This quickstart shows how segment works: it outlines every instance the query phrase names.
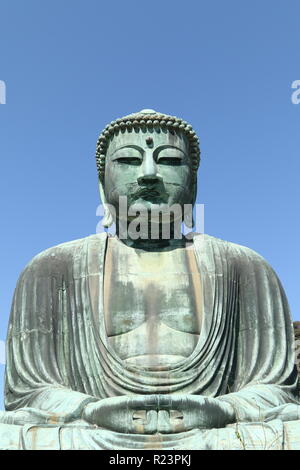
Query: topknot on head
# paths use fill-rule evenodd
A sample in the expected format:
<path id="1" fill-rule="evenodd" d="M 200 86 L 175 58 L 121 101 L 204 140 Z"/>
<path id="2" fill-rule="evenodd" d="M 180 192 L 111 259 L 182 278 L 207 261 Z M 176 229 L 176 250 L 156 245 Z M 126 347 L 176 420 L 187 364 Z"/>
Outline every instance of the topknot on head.
<path id="1" fill-rule="evenodd" d="M 104 179 L 104 173 L 106 153 L 111 137 L 117 135 L 121 132 L 143 129 L 160 129 L 174 133 L 179 131 L 186 135 L 190 144 L 192 165 L 192 173 L 196 176 L 200 161 L 200 153 L 199 140 L 191 125 L 179 118 L 161 113 L 151 109 L 144 109 L 138 112 L 130 114 L 121 118 L 117 119 L 106 126 L 100 134 L 97 142 L 96 153 L 96 161 L 99 177 L 102 182 Z"/>

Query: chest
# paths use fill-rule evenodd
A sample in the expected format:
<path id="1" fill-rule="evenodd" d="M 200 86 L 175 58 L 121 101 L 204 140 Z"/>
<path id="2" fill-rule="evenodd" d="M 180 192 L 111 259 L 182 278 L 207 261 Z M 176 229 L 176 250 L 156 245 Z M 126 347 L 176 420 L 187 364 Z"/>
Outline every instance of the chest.
<path id="1" fill-rule="evenodd" d="M 106 332 L 109 337 L 124 334 L 140 328 L 146 325 L 148 330 L 162 330 L 166 327 L 181 332 L 199 334 L 201 321 L 202 303 L 200 275 L 193 251 L 182 249 L 156 253 L 140 252 L 121 247 L 115 244 L 111 244 L 107 253 L 105 264 L 104 287 L 104 311 Z"/>

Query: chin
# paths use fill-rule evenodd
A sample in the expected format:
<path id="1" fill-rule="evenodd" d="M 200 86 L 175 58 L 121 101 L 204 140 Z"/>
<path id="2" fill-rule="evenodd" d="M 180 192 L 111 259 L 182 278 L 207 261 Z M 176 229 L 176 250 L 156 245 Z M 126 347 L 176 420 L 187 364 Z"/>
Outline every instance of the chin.
<path id="1" fill-rule="evenodd" d="M 157 211 L 160 215 L 165 215 L 166 217 L 164 223 L 171 223 L 177 220 L 182 221 L 182 211 L 178 214 L 170 212 L 170 207 L 175 204 L 174 202 L 171 204 L 163 202 L 156 203 L 149 201 L 141 200 L 143 201 L 137 201 L 130 205 L 129 209 L 131 214 L 128 218 L 128 220 L 133 220 L 138 218 L 140 222 L 143 218 L 148 224 L 151 220 L 152 223 L 162 223 L 161 216 L 160 216 L 158 220 L 155 216 L 152 221 L 150 215 L 154 216 Z"/>

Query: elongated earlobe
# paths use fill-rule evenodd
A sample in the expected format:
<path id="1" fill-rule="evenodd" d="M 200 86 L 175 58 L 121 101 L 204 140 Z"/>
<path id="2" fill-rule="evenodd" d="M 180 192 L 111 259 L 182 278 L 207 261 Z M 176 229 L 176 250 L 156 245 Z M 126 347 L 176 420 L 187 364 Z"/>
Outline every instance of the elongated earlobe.
<path id="1" fill-rule="evenodd" d="M 185 214 L 184 220 L 184 224 L 187 225 L 185 226 L 191 229 L 193 228 L 194 224 L 193 214 L 191 213 L 192 214 L 187 213 L 189 214 Z"/>
<path id="2" fill-rule="evenodd" d="M 101 201 L 104 209 L 104 215 L 102 221 L 101 219 L 101 224 L 106 228 L 107 228 L 111 227 L 114 222 L 113 217 L 109 209 L 109 207 L 107 203 L 104 191 L 103 186 L 101 182 L 99 182 L 99 189 Z"/>
<path id="3" fill-rule="evenodd" d="M 187 211 L 187 212 L 184 217 L 184 223 L 187 227 L 191 229 L 193 228 L 195 224 L 192 211 Z M 191 201 L 193 208 L 196 201 L 197 189 L 197 180 L 195 180 L 192 187 Z"/>

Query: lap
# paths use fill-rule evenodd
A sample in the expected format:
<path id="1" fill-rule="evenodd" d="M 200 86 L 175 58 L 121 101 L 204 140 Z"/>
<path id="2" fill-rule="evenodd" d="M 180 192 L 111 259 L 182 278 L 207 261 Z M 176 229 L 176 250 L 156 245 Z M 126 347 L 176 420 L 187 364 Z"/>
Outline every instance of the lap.
<path id="1" fill-rule="evenodd" d="M 23 425 L 0 424 L 0 450 L 91 450 L 96 449 L 101 450 L 158 449 L 165 450 L 174 449 L 197 450 L 276 450 L 300 450 L 300 420 L 284 422 L 276 420 L 265 423 L 246 423 L 230 425 L 225 428 L 206 430 L 195 429 L 190 431 L 171 435 L 156 434 L 151 436 L 139 434 L 131 435 L 118 433 L 80 424 L 64 425 L 41 425 L 27 424 Z"/>

